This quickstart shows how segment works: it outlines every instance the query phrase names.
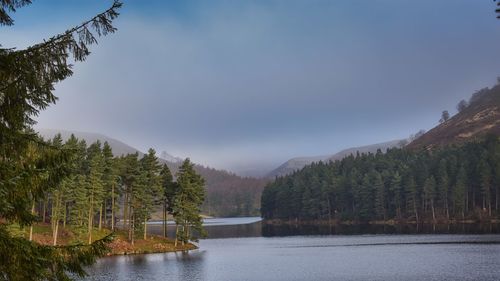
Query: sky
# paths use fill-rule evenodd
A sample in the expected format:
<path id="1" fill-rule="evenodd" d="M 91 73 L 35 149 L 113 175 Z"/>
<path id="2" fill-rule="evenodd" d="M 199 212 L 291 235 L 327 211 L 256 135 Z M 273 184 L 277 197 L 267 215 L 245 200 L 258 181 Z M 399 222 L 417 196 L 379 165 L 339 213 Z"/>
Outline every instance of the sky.
<path id="1" fill-rule="evenodd" d="M 101 38 L 86 61 L 74 65 L 74 75 L 56 86 L 57 103 L 38 115 L 38 127 L 101 133 L 120 140 L 143 151 L 151 147 L 179 157 L 188 157 L 198 163 L 247 175 L 261 175 L 293 157 L 332 154 L 346 148 L 405 138 L 421 129 L 429 129 L 437 125 L 442 109 L 454 114 L 457 103 L 479 89 L 493 85 L 500 74 L 500 21 L 495 19 L 495 2 L 485 0 L 374 0 L 370 1 L 352 0 L 192 0 L 148 1 L 130 0 L 124 2 L 120 17 L 116 21 L 117 33 Z M 32 5 L 20 9 L 13 15 L 15 27 L 2 27 L 1 46 L 24 48 L 80 23 L 111 5 L 111 1 L 95 0 L 81 1 L 35 0 Z"/>

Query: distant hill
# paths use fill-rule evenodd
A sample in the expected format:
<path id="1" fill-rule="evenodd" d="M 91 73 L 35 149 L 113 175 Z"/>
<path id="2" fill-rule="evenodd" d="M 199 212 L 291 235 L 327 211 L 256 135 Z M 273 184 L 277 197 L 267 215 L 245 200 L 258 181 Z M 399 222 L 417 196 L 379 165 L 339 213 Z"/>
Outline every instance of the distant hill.
<path id="1" fill-rule="evenodd" d="M 195 169 L 205 180 L 207 193 L 205 202 L 202 209 L 205 214 L 213 216 L 244 216 L 259 215 L 260 201 L 260 194 L 268 180 L 245 177 L 241 177 L 227 171 L 215 169 L 196 164 Z M 88 145 L 98 140 L 104 143 L 106 140 L 111 146 L 115 156 L 125 155 L 138 152 L 141 157 L 145 153 L 125 143 L 102 134 L 94 133 L 62 130 L 46 129 L 38 129 L 39 134 L 46 138 L 51 138 L 59 132 L 63 139 L 67 139 L 73 134 L 80 139 L 85 139 Z M 171 170 L 175 175 L 183 159 L 172 156 L 166 152 L 163 152 L 158 155 L 160 162 L 167 164 Z"/>
<path id="2" fill-rule="evenodd" d="M 266 176 L 269 178 L 274 178 L 277 176 L 282 176 L 290 174 L 312 163 L 321 161 L 325 162 L 330 161 L 340 160 L 352 154 L 361 153 L 369 153 L 367 152 L 375 153 L 379 149 L 385 151 L 389 148 L 397 147 L 401 146 L 403 140 L 393 140 L 393 141 L 358 147 L 349 148 L 332 155 L 317 156 L 311 157 L 300 157 L 291 159 L 286 162 L 271 172 Z"/>
<path id="3" fill-rule="evenodd" d="M 128 154 L 132 154 L 138 152 L 141 157 L 144 153 L 120 141 L 98 133 L 83 132 L 75 131 L 62 130 L 50 129 L 37 129 L 38 133 L 45 139 L 52 138 L 58 133 L 60 133 L 63 140 L 67 140 L 73 133 L 77 139 L 84 139 L 88 145 L 97 141 L 98 139 L 103 144 L 106 140 L 112 148 L 114 156 L 119 156 Z"/>
<path id="4" fill-rule="evenodd" d="M 500 85 L 497 85 L 490 89 L 486 88 L 474 94 L 469 102 L 468 106 L 447 121 L 440 124 L 412 142 L 407 146 L 411 149 L 422 148 L 430 149 L 451 144 L 456 144 L 475 140 L 479 139 L 488 134 L 500 135 Z"/>

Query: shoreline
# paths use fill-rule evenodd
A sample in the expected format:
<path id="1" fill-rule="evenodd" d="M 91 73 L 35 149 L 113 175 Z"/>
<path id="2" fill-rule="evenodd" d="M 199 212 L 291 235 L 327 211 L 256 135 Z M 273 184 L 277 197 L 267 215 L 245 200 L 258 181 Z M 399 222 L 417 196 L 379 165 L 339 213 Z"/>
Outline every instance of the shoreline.
<path id="1" fill-rule="evenodd" d="M 393 220 L 361 221 L 354 221 L 352 220 L 344 221 L 332 219 L 333 220 L 311 220 L 289 219 L 262 219 L 262 223 L 266 225 L 306 225 L 314 226 L 329 225 L 338 226 L 343 225 L 347 226 L 366 225 L 392 225 L 390 226 L 399 225 L 448 225 L 471 224 L 500 224 L 500 219 L 478 220 L 471 219 L 461 220 L 436 220 L 435 222 L 431 220 L 425 220 L 418 222 L 414 220 Z"/>
<path id="2" fill-rule="evenodd" d="M 102 257 L 111 256 L 132 255 L 160 253 L 183 252 L 198 249 L 198 246 L 190 242 L 184 245 L 179 244 L 175 248 L 175 239 L 154 234 L 149 234 L 146 240 L 142 239 L 142 235 L 137 235 L 133 246 L 128 240 L 128 233 L 124 230 L 117 229 L 114 232 L 112 241 L 108 244 L 109 252 Z M 85 244 L 87 237 L 79 228 L 67 227 L 59 229 L 58 241 L 57 245 L 60 246 L 76 244 Z M 52 246 L 53 240 L 52 232 L 49 224 L 38 224 L 34 226 L 33 241 L 41 245 L 45 245 Z M 100 230 L 94 228 L 92 235 L 96 241 L 112 233 L 111 229 L 103 228 Z M 25 232 L 20 230 L 15 231 L 21 236 L 27 237 Z"/>
<path id="3" fill-rule="evenodd" d="M 174 240 L 156 235 L 149 236 L 147 240 L 141 239 L 135 241 L 134 246 L 120 235 L 116 235 L 112 242 L 108 244 L 110 251 L 104 257 L 117 256 L 135 255 L 148 254 L 167 253 L 180 252 L 184 252 L 198 249 L 198 246 L 190 242 L 184 245 L 178 245 L 176 248 L 174 245 Z"/>

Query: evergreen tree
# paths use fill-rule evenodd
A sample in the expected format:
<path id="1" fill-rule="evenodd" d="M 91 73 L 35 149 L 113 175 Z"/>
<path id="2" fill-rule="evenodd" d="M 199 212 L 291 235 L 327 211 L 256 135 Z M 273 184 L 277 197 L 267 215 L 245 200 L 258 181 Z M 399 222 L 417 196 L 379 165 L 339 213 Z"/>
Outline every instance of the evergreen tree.
<path id="1" fill-rule="evenodd" d="M 177 174 L 178 191 L 175 195 L 175 202 L 173 208 L 173 212 L 176 225 L 176 236 L 175 243 L 176 247 L 179 239 L 182 244 L 194 239 L 193 230 L 204 236 L 204 231 L 202 227 L 202 219 L 200 215 L 200 208 L 204 200 L 205 193 L 204 186 L 204 179 L 194 171 L 194 166 L 188 158 L 181 165 Z"/>
<path id="2" fill-rule="evenodd" d="M 465 217 L 465 209 L 466 207 L 465 200 L 467 189 L 467 176 L 465 168 L 461 166 L 458 173 L 457 178 L 456 185 L 453 191 L 453 199 L 454 209 L 456 213 L 460 214 L 462 219 L 466 218 Z"/>
<path id="3" fill-rule="evenodd" d="M 402 212 L 401 208 L 402 204 L 402 192 L 401 183 L 402 179 L 398 171 L 396 171 L 393 175 L 391 179 L 390 188 L 391 192 L 393 193 L 394 207 L 396 211 L 396 218 L 401 220 L 402 216 Z"/>
<path id="4" fill-rule="evenodd" d="M 374 172 L 373 187 L 374 187 L 376 196 L 375 197 L 375 203 L 376 209 L 375 207 L 376 213 L 378 218 L 381 219 L 385 220 L 386 218 L 385 197 L 385 187 L 381 177 L 380 173 L 376 172 Z"/>
<path id="5" fill-rule="evenodd" d="M 140 193 L 137 197 L 141 205 L 139 217 L 143 223 L 143 227 L 144 231 L 143 235 L 144 239 L 147 239 L 147 222 L 150 218 L 152 213 L 160 201 L 159 199 L 162 193 L 162 189 L 160 173 L 162 168 L 158 161 L 155 150 L 150 148 L 145 156 L 141 160 L 141 175 L 145 182 L 141 185 L 142 189 Z"/>
<path id="6" fill-rule="evenodd" d="M 447 169 L 447 164 L 445 159 L 443 159 L 439 162 L 438 175 L 438 188 L 441 205 L 444 211 L 447 218 L 448 220 L 449 218 L 448 198 L 449 186 L 449 179 Z"/>
<path id="7" fill-rule="evenodd" d="M 489 164 L 487 160 L 488 157 L 486 153 L 483 153 L 480 161 L 478 167 L 479 174 L 480 180 L 480 185 L 482 197 L 482 210 L 488 210 L 489 215 L 491 216 L 491 183 L 492 179 L 491 174 L 491 169 Z"/>
<path id="8" fill-rule="evenodd" d="M 90 265 L 97 256 L 104 253 L 104 241 L 100 241 L 89 247 L 74 246 L 57 248 L 42 246 L 22 238 L 14 238 L 6 229 L 5 223 L 18 223 L 23 226 L 32 224 L 35 218 L 33 215 L 34 203 L 41 199 L 48 190 L 57 186 L 69 171 L 64 165 L 69 158 L 67 153 L 49 145 L 34 134 L 30 127 L 35 123 L 33 119 L 39 112 L 55 102 L 56 98 L 53 94 L 54 84 L 72 75 L 71 65 L 68 60 L 83 61 L 89 53 L 88 46 L 97 42 L 94 34 L 103 35 L 116 31 L 110 22 L 118 16 L 117 10 L 122 4 L 118 2 L 114 2 L 111 8 L 86 22 L 61 34 L 25 49 L 7 48 L 0 48 L 0 97 L 0 163 L 0 219 L 0 258 L 0 274 L 6 280 L 66 280 L 68 271 L 77 275 L 84 275 L 83 265 Z M 0 1 L 0 25 L 12 25 L 14 22 L 9 13 L 15 12 L 19 8 L 29 5 L 32 1 L 22 0 Z"/>
<path id="9" fill-rule="evenodd" d="M 170 170 L 165 163 L 162 167 L 160 174 L 161 186 L 163 191 L 162 196 L 162 203 L 163 211 L 162 215 L 163 231 L 163 236 L 167 238 L 167 230 L 168 214 L 173 212 L 173 205 L 175 201 L 175 194 L 177 193 L 178 185 L 173 181 L 173 177 Z"/>
<path id="10" fill-rule="evenodd" d="M 100 142 L 98 141 L 92 144 L 88 149 L 87 155 L 88 161 L 87 188 L 86 192 L 87 198 L 87 213 L 88 239 L 88 243 L 91 244 L 93 240 L 92 237 L 92 233 L 94 225 L 94 221 L 96 213 L 100 211 L 100 207 L 104 197 L 104 191 L 103 180 L 102 180 L 104 172 L 104 159 L 101 151 Z"/>
<path id="11" fill-rule="evenodd" d="M 103 203 L 101 206 L 99 228 L 101 228 L 102 224 L 102 214 L 104 211 L 104 221 L 106 222 L 108 218 L 108 213 L 107 211 L 109 206 L 111 212 L 110 216 L 111 230 L 114 230 L 115 226 L 115 222 L 116 214 L 118 210 L 118 206 L 116 203 L 117 198 L 119 197 L 118 186 L 118 179 L 119 181 L 117 162 L 113 157 L 112 149 L 108 142 L 105 142 L 102 151 L 104 168 L 103 171 L 103 180 L 105 197 Z"/>
<path id="12" fill-rule="evenodd" d="M 139 207 L 136 201 L 136 196 L 139 192 L 140 195 L 141 186 L 140 185 L 144 183 L 144 179 L 140 179 L 141 175 L 140 167 L 138 159 L 138 153 L 126 155 L 121 161 L 121 168 L 120 175 L 122 184 L 123 200 L 123 222 L 124 226 L 128 231 L 128 236 L 129 240 L 133 245 L 134 241 L 135 221 L 136 208 Z"/>
<path id="13" fill-rule="evenodd" d="M 425 181 L 424 190 L 424 194 L 425 200 L 429 203 L 430 203 L 432 215 L 433 222 L 436 222 L 436 217 L 435 213 L 434 202 L 436 195 L 436 183 L 435 178 L 432 176 Z"/>

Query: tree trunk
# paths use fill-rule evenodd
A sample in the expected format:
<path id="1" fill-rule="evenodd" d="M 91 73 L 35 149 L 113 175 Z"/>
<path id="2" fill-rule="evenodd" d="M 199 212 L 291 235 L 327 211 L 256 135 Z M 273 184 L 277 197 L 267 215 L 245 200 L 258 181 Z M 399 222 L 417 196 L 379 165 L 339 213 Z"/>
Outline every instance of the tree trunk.
<path id="1" fill-rule="evenodd" d="M 125 230 L 128 225 L 128 218 L 129 214 L 128 205 L 128 194 L 126 191 L 123 204 L 123 227 Z"/>
<path id="2" fill-rule="evenodd" d="M 64 202 L 64 208 L 63 223 L 63 228 L 67 227 L 66 226 L 67 216 L 68 209 L 67 208 L 67 202 Z"/>
<path id="3" fill-rule="evenodd" d="M 497 185 L 496 190 L 495 206 L 495 210 L 497 214 L 498 217 L 498 212 L 499 196 L 499 189 Z"/>
<path id="4" fill-rule="evenodd" d="M 115 208 L 114 193 L 114 183 L 112 186 L 112 191 L 111 198 L 112 202 L 111 219 L 111 230 L 114 231 L 115 215 L 114 210 L 115 212 Z"/>
<path id="5" fill-rule="evenodd" d="M 47 203 L 45 199 L 43 201 L 43 209 L 42 214 L 43 212 L 42 217 L 42 223 L 45 223 L 46 221 L 46 213 Z"/>
<path id="6" fill-rule="evenodd" d="M 175 249 L 176 248 L 178 243 L 178 236 L 179 226 L 176 222 L 175 240 L 174 245 Z"/>
<path id="7" fill-rule="evenodd" d="M 135 222 L 135 216 L 136 215 L 132 214 L 131 221 L 131 245 L 134 245 L 134 238 Z"/>
<path id="8" fill-rule="evenodd" d="M 433 199 L 431 199 L 431 206 L 433 221 L 433 223 L 436 223 L 436 218 L 435 214 L 434 203 Z"/>
<path id="9" fill-rule="evenodd" d="M 328 208 L 329 224 L 333 223 L 332 222 L 331 208 L 330 203 L 330 199 L 328 195 L 327 200 Z"/>
<path id="10" fill-rule="evenodd" d="M 90 206 L 88 216 L 88 244 L 91 244 L 92 242 L 92 237 L 93 219 L 93 192 L 91 195 L 90 202 Z"/>
<path id="11" fill-rule="evenodd" d="M 146 240 L 147 240 L 147 219 L 145 216 L 144 221 L 144 235 L 143 239 Z"/>
<path id="12" fill-rule="evenodd" d="M 106 227 L 108 226 L 107 219 L 107 199 L 106 197 L 103 201 L 103 226 Z"/>
<path id="13" fill-rule="evenodd" d="M 163 207 L 163 237 L 167 237 L 168 236 L 167 231 L 167 214 L 166 205 L 164 202 Z"/>
<path id="14" fill-rule="evenodd" d="M 417 206 L 414 202 L 413 207 L 414 205 L 414 211 L 416 219 L 417 226 L 419 224 L 419 220 L 417 208 Z"/>
<path id="15" fill-rule="evenodd" d="M 492 211 L 491 200 L 488 200 L 488 211 L 490 218 L 492 214 Z"/>
<path id="16" fill-rule="evenodd" d="M 465 207 L 465 213 L 468 213 L 469 197 L 469 193 L 470 192 L 466 191 Z"/>
<path id="17" fill-rule="evenodd" d="M 448 201 L 447 198 L 445 204 L 445 208 L 446 216 L 448 221 L 450 220 L 449 209 Z"/>
<path id="18" fill-rule="evenodd" d="M 102 223 L 103 211 L 103 207 L 102 202 L 100 206 L 99 217 L 99 225 L 98 229 L 101 230 L 102 228 Z"/>
<path id="19" fill-rule="evenodd" d="M 56 246 L 57 245 L 58 231 L 59 224 L 57 220 L 56 222 L 55 229 L 53 236 L 53 246 Z"/>
<path id="20" fill-rule="evenodd" d="M 29 241 L 32 241 L 33 239 L 33 224 L 30 225 L 29 237 Z M 31 212 L 33 216 L 35 213 L 35 201 L 33 201 L 32 206 Z"/>
<path id="21" fill-rule="evenodd" d="M 183 236 L 181 241 L 181 245 L 184 246 L 185 244 L 185 237 L 186 233 L 185 226 L 183 223 L 182 228 L 182 232 Z"/>

